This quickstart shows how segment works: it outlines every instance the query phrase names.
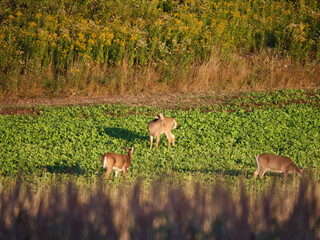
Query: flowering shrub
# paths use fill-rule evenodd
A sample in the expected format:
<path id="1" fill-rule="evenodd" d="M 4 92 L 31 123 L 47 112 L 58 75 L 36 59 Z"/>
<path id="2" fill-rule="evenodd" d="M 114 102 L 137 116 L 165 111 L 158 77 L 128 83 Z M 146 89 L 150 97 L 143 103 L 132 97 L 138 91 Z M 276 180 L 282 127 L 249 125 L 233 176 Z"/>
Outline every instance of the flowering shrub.
<path id="1" fill-rule="evenodd" d="M 283 0 L 279 1 L 240 1 L 202 1 L 188 0 L 183 2 L 170 0 L 166 1 L 157 0 L 149 1 L 130 0 L 126 1 L 69 1 L 53 2 L 43 0 L 34 2 L 22 3 L 6 1 L 0 5 L 0 72 L 2 80 L 0 84 L 3 90 L 18 87 L 23 83 L 11 76 L 28 73 L 32 76 L 49 76 L 50 70 L 54 75 L 54 80 L 47 82 L 40 80 L 42 87 L 59 89 L 57 76 L 71 76 L 88 70 L 88 66 L 101 64 L 108 67 L 119 67 L 125 62 L 131 68 L 143 68 L 152 64 L 158 72 L 170 72 L 172 66 L 185 66 L 196 63 L 200 64 L 210 59 L 217 50 L 225 54 L 236 53 L 240 54 L 259 53 L 270 49 L 274 54 L 302 61 L 319 60 L 320 56 L 319 44 L 320 4 L 315 0 L 310 0 L 298 3 Z M 62 85 L 66 83 L 59 81 Z"/>

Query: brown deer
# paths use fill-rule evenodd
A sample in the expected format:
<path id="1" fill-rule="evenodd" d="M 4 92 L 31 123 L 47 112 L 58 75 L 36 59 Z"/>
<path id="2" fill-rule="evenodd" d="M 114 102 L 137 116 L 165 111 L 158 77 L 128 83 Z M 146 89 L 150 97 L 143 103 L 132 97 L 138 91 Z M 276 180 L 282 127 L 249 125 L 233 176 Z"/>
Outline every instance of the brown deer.
<path id="1" fill-rule="evenodd" d="M 106 178 L 107 180 L 112 170 L 115 170 L 115 178 L 116 178 L 119 172 L 122 171 L 124 172 L 126 178 L 128 178 L 127 174 L 127 170 L 129 167 L 132 161 L 132 156 L 134 148 L 133 146 L 130 150 L 123 146 L 123 150 L 127 151 L 128 155 L 117 154 L 113 153 L 106 153 L 102 156 L 101 161 L 102 159 L 103 168 L 107 168 L 106 174 Z"/>
<path id="2" fill-rule="evenodd" d="M 292 160 L 288 157 L 281 156 L 270 154 L 260 154 L 262 155 L 258 155 L 256 159 L 258 167 L 254 174 L 254 178 L 256 178 L 258 174 L 261 179 L 262 179 L 264 175 L 267 170 L 275 172 L 282 172 L 284 177 L 286 178 L 290 172 L 296 172 L 299 176 L 303 177 L 303 171 L 304 167 L 301 169 L 298 168 Z"/>
<path id="3" fill-rule="evenodd" d="M 153 137 L 157 137 L 156 144 L 156 148 L 157 150 L 160 139 L 160 134 L 165 133 L 167 137 L 168 141 L 168 149 L 170 148 L 171 140 L 172 142 L 172 146 L 174 146 L 175 142 L 175 137 L 171 132 L 171 130 L 176 128 L 178 124 L 176 120 L 172 118 L 166 117 L 165 118 L 161 112 L 159 115 L 154 115 L 155 119 L 148 123 L 148 128 L 150 135 L 150 151 L 152 148 L 153 141 Z"/>

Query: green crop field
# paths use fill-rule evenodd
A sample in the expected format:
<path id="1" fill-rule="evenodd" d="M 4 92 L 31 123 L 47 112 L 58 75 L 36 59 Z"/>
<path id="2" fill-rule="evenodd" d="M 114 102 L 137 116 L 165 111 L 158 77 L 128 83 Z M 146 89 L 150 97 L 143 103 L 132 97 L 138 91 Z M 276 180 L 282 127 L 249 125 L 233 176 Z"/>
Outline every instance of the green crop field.
<path id="1" fill-rule="evenodd" d="M 0 175 L 5 176 L 14 176 L 18 173 L 41 175 L 62 174 L 89 177 L 95 175 L 102 177 L 104 171 L 101 164 L 101 156 L 106 152 L 125 153 L 121 146 L 131 147 L 135 146 L 132 164 L 129 170 L 129 177 L 135 179 L 141 177 L 149 178 L 167 174 L 176 174 L 184 176 L 197 175 L 210 177 L 217 174 L 221 174 L 231 177 L 242 175 L 250 179 L 256 168 L 256 156 L 264 152 L 290 156 L 299 167 L 305 166 L 308 170 L 319 169 L 320 127 L 319 91 L 288 90 L 268 93 L 252 93 L 244 94 L 238 98 L 231 99 L 222 104 L 212 101 L 212 105 L 185 109 L 178 108 L 172 109 L 163 109 L 151 107 L 136 107 L 121 105 L 114 105 L 59 107 L 39 107 L 30 109 L 31 114 L 1 115 L 0 122 Z M 153 113 L 161 113 L 167 116 L 175 118 L 178 122 L 178 128 L 172 131 L 176 137 L 176 146 L 167 150 L 167 139 L 163 133 L 158 149 L 149 150 L 149 135 L 147 127 L 148 122 L 153 120 Z M 121 173 L 119 179 L 125 178 Z"/>
<path id="2" fill-rule="evenodd" d="M 0 2 L 0 239 L 238 239 L 320 239 L 320 33 L 320 2 L 316 0 L 246 0 L 200 0 L 100 0 L 19 1 L 5 0 Z M 300 169 L 304 167 L 302 179 L 294 172 L 284 179 L 280 173 L 266 173 L 263 179 L 253 177 L 257 168 L 256 157 L 264 152 L 290 157 Z M 171 132 L 175 135 L 175 146 L 169 149 L 166 135 L 162 134 L 158 149 L 149 150 L 150 142 L 148 123 L 154 119 L 153 115 L 161 113 L 178 121 L 178 127 Z M 134 147 L 133 159 L 128 171 L 128 180 L 121 171 L 117 179 L 113 170 L 107 181 L 101 159 L 105 152 L 127 154 L 121 146 Z"/>
<path id="3" fill-rule="evenodd" d="M 161 107 L 117 105 L 8 107 L 0 108 L 0 191 L 0 234 L 4 239 L 27 238 L 44 239 L 49 237 L 59 239 L 91 238 L 104 239 L 238 239 L 319 239 L 319 221 L 320 113 L 320 90 L 285 90 L 262 93 L 245 93 L 238 96 L 204 96 L 193 101 L 207 103 L 196 107 L 187 107 L 182 101 L 179 105 Z M 305 166 L 303 179 L 294 174 L 285 179 L 278 173 L 267 173 L 263 180 L 253 180 L 253 173 L 256 168 L 256 155 L 266 152 L 290 156 L 299 167 Z M 178 127 L 172 131 L 176 137 L 176 145 L 168 150 L 166 136 L 162 136 L 158 149 L 149 150 L 148 122 L 153 119 L 152 114 L 161 112 L 178 120 Z M 107 181 L 104 177 L 105 171 L 102 167 L 101 156 L 106 152 L 125 153 L 121 146 L 134 147 L 133 160 L 128 172 L 129 179 L 125 180 L 123 172 L 115 179 L 113 172 Z"/>

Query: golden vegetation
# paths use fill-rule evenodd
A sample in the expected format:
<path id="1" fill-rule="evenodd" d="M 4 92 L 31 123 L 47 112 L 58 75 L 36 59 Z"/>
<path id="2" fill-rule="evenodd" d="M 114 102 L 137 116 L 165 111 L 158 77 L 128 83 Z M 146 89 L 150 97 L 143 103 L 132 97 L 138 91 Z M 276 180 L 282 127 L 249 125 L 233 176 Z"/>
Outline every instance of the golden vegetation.
<path id="1" fill-rule="evenodd" d="M 190 0 L 184 1 L 162 0 L 140 1 L 135 0 L 123 1 L 53 1 L 43 0 L 38 2 L 16 3 L 7 0 L 0 4 L 0 95 L 9 96 L 70 95 L 107 94 L 168 91 L 195 91 L 233 89 L 281 88 L 286 87 L 319 87 L 319 74 L 320 44 L 319 40 L 320 6 L 317 0 L 299 1 L 262 1 L 258 0 L 236 1 L 200 1 Z"/>
<path id="2" fill-rule="evenodd" d="M 279 179 L 260 190 L 257 185 L 246 191 L 246 186 L 240 181 L 233 182 L 233 186 L 228 186 L 228 182 L 219 182 L 213 183 L 184 180 L 180 182 L 170 182 L 170 180 L 154 181 L 150 183 L 127 183 L 113 185 L 100 182 L 94 182 L 89 184 L 70 182 L 68 184 L 52 179 L 51 183 L 43 179 L 30 184 L 26 182 L 18 183 L 8 181 L 5 186 L 0 186 L 0 235 L 6 239 L 19 238 L 44 239 L 48 238 L 71 239 L 77 238 L 140 239 L 278 239 L 319 239 L 320 235 L 319 226 L 319 187 L 315 180 L 308 179 L 284 182 Z"/>

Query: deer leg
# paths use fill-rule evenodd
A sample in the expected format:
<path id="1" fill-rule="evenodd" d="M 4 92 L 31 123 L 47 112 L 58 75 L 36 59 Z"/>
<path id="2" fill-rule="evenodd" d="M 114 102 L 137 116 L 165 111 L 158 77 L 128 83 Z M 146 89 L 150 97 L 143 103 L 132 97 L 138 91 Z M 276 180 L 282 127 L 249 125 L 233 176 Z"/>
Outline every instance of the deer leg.
<path id="1" fill-rule="evenodd" d="M 287 178 L 288 177 L 288 173 L 289 172 L 285 171 L 283 173 L 284 178 Z"/>
<path id="2" fill-rule="evenodd" d="M 153 136 L 150 135 L 150 151 L 152 148 L 153 140 Z"/>
<path id="3" fill-rule="evenodd" d="M 123 167 L 123 171 L 125 175 L 126 180 L 128 178 L 127 173 L 127 168 Z"/>
<path id="4" fill-rule="evenodd" d="M 267 171 L 267 167 L 266 169 L 261 170 L 259 174 L 259 176 L 262 180 L 265 173 Z"/>
<path id="5" fill-rule="evenodd" d="M 159 136 L 155 136 L 157 137 L 156 144 L 156 148 L 157 150 L 158 146 L 160 139 L 160 135 L 157 135 Z"/>
<path id="6" fill-rule="evenodd" d="M 119 172 L 120 171 L 115 171 L 115 178 L 118 176 Z"/>
<path id="7" fill-rule="evenodd" d="M 106 175 L 105 176 L 107 180 L 112 170 L 113 166 L 109 166 L 106 172 Z"/>
<path id="8" fill-rule="evenodd" d="M 172 142 L 172 146 L 176 145 L 175 144 L 175 137 L 171 132 L 170 135 L 171 133 Z"/>
<path id="9" fill-rule="evenodd" d="M 298 172 L 297 170 L 296 172 L 301 178 L 302 176 L 301 171 Z"/>
<path id="10" fill-rule="evenodd" d="M 254 176 L 255 180 L 256 178 L 259 174 L 261 171 L 261 167 L 262 166 L 258 165 L 258 169 L 254 172 Z"/>
<path id="11" fill-rule="evenodd" d="M 257 165 L 258 165 L 258 169 L 254 172 L 254 177 L 256 180 L 256 178 L 259 174 L 261 171 L 261 166 L 258 160 L 259 154 L 256 159 Z"/>
<path id="12" fill-rule="evenodd" d="M 171 133 L 167 134 L 168 133 L 165 133 L 167 137 L 168 141 L 168 150 L 170 148 L 171 140 Z"/>

